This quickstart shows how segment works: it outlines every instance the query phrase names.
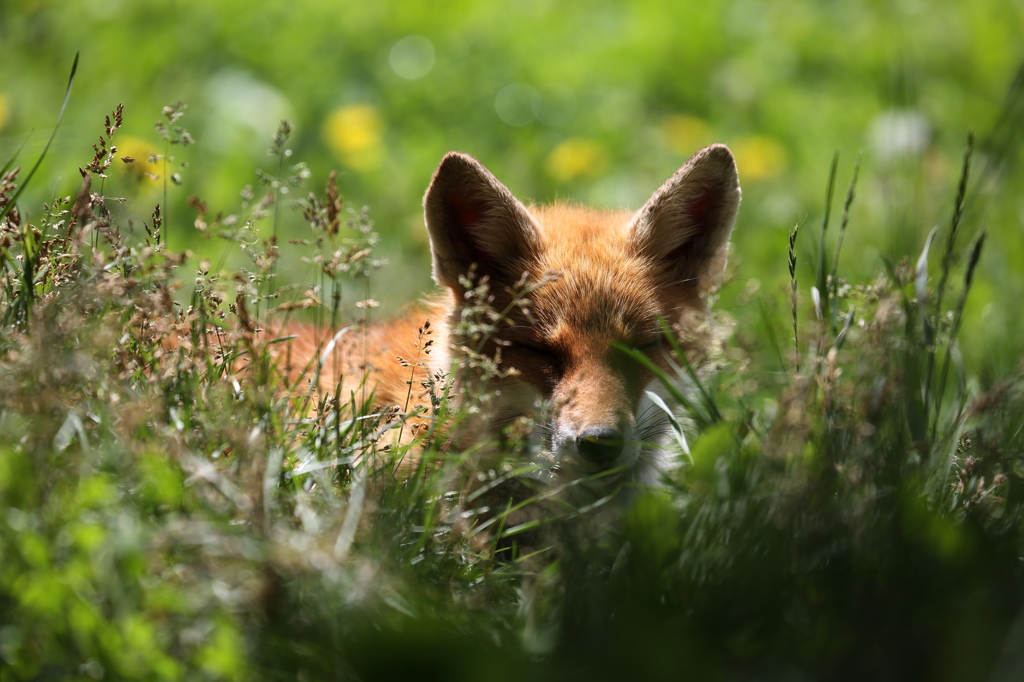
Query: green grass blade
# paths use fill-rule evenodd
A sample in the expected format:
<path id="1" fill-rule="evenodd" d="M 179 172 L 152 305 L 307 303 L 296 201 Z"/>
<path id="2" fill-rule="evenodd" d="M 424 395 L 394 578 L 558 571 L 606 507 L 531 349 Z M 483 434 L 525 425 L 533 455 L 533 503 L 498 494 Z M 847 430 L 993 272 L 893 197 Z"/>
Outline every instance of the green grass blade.
<path id="1" fill-rule="evenodd" d="M 672 427 L 674 437 L 677 444 L 684 453 L 690 455 L 690 449 L 683 428 L 675 414 L 658 394 L 652 391 L 646 391 L 645 394 L 652 403 L 666 415 Z"/>
<path id="2" fill-rule="evenodd" d="M 28 135 L 25 139 L 11 157 L 0 170 L 0 178 L 7 173 L 13 165 L 23 149 L 28 140 Z"/>
<path id="3" fill-rule="evenodd" d="M 675 356 L 683 363 L 686 373 L 697 388 L 712 423 L 716 423 L 722 420 L 722 416 L 712 396 L 706 389 L 688 359 L 685 353 L 676 340 L 667 322 L 663 317 L 658 319 L 665 337 L 668 341 Z"/>
<path id="4" fill-rule="evenodd" d="M 963 319 L 963 313 L 967 296 L 972 286 L 974 274 L 988 232 L 983 231 L 978 237 L 972 248 L 965 276 L 963 289 L 960 296 L 951 326 L 942 368 L 937 389 L 935 393 L 935 399 L 936 403 L 941 400 L 944 393 L 950 364 L 952 360 L 952 349 L 961 324 Z M 937 404 L 933 418 L 932 431 L 933 438 L 937 434 L 938 430 L 939 411 Z"/>
<path id="5" fill-rule="evenodd" d="M 937 292 L 934 313 L 936 317 L 941 316 L 942 312 L 941 308 L 948 278 L 953 266 L 956 240 L 964 209 L 974 144 L 974 138 L 973 131 L 969 131 L 963 159 L 960 179 L 945 250 L 942 261 L 942 270 Z"/>
<path id="6" fill-rule="evenodd" d="M 822 316 L 828 314 L 833 336 L 836 332 L 836 320 L 830 312 L 828 284 L 828 273 L 826 261 L 826 236 L 830 215 L 838 164 L 839 152 L 835 150 L 831 164 L 826 194 L 826 199 L 820 237 L 820 242 L 818 252 L 816 282 L 816 288 L 819 294 L 818 308 Z"/>
<path id="7" fill-rule="evenodd" d="M 0 209 L 0 220 L 4 219 L 15 205 L 20 196 L 27 186 L 45 158 L 63 118 L 70 96 L 72 87 L 77 69 L 80 53 L 76 53 L 75 58 L 72 66 L 63 102 L 58 118 L 50 137 L 42 153 L 30 171 L 11 198 L 10 201 L 4 208 Z"/>
<path id="8" fill-rule="evenodd" d="M 922 323 L 925 344 L 930 347 L 934 342 L 933 330 L 928 319 L 927 306 L 928 258 L 930 249 L 938 230 L 937 226 L 930 231 L 923 249 L 916 263 L 914 286 Z"/>
<path id="9" fill-rule="evenodd" d="M 613 343 L 612 347 L 651 371 L 669 392 L 672 398 L 684 407 L 698 426 L 699 430 L 703 430 L 716 421 L 709 418 L 684 394 L 670 377 L 648 357 L 644 353 L 623 344 Z"/>
<path id="10" fill-rule="evenodd" d="M 798 317 L 798 283 L 796 275 L 796 266 L 797 260 L 796 256 L 795 245 L 801 223 L 797 223 L 791 231 L 789 235 L 788 244 L 788 265 L 791 289 L 790 294 L 790 301 L 793 335 L 794 359 L 795 371 L 800 372 L 799 338 Z"/>
<path id="11" fill-rule="evenodd" d="M 848 224 L 851 207 L 855 196 L 855 192 L 862 155 L 858 154 L 854 169 L 845 199 L 842 216 L 838 232 L 831 270 L 831 284 L 832 318 L 834 322 L 838 316 L 838 283 L 837 274 L 839 258 L 846 229 Z"/>
<path id="12" fill-rule="evenodd" d="M 841 349 L 856 313 L 856 307 L 850 309 L 849 313 L 846 317 L 843 328 L 838 335 L 834 344 L 834 348 L 837 350 Z"/>
<path id="13" fill-rule="evenodd" d="M 762 324 L 765 330 L 771 348 L 779 364 L 783 374 L 788 374 L 787 370 L 778 338 L 777 333 L 766 306 L 763 297 L 759 299 L 759 308 Z"/>

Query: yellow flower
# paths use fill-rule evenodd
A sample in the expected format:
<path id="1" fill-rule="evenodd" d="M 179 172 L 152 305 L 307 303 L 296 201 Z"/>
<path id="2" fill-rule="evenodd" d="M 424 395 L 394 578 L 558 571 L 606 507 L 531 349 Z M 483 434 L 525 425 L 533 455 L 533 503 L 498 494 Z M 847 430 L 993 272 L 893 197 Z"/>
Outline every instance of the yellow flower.
<path id="1" fill-rule="evenodd" d="M 780 143 L 770 138 L 756 135 L 739 138 L 733 141 L 730 146 L 735 156 L 740 177 L 742 181 L 756 181 L 775 177 L 781 174 L 786 169 L 788 162 L 788 155 L 785 148 Z"/>
<path id="2" fill-rule="evenodd" d="M 682 115 L 672 115 L 662 121 L 660 127 L 667 139 L 672 150 L 679 154 L 687 156 L 710 143 L 711 139 L 711 127 L 703 120 L 692 116 Z"/>
<path id="3" fill-rule="evenodd" d="M 329 147 L 343 163 L 357 170 L 364 171 L 371 170 L 379 165 L 383 159 L 384 151 L 382 140 L 383 123 L 377 110 L 369 105 L 362 104 L 338 108 L 327 117 L 323 127 L 323 136 Z"/>
<path id="4" fill-rule="evenodd" d="M 161 181 L 160 177 L 163 172 L 162 162 L 159 158 L 161 152 L 156 144 L 139 138 L 118 134 L 114 138 L 113 142 L 117 149 L 116 159 L 111 170 L 121 166 L 128 176 L 141 183 L 157 183 Z M 124 158 L 131 158 L 131 162 L 125 162 Z"/>
<path id="5" fill-rule="evenodd" d="M 573 137 L 564 141 L 554 148 L 548 156 L 545 162 L 545 168 L 548 174 L 557 181 L 564 182 L 583 176 L 595 177 L 604 172 L 608 165 L 608 155 L 605 149 L 594 141 L 578 137 Z"/>

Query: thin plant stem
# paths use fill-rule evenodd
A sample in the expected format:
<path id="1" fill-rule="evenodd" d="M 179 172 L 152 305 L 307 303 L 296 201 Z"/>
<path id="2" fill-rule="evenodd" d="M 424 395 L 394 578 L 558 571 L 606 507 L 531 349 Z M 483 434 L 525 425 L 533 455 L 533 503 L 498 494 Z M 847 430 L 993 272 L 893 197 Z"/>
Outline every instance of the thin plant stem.
<path id="1" fill-rule="evenodd" d="M 798 285 L 796 273 L 796 265 L 797 261 L 796 256 L 795 245 L 800 226 L 799 223 L 794 226 L 789 235 L 788 260 L 788 265 L 791 283 L 791 292 L 790 301 L 792 318 L 794 349 L 794 360 L 796 373 L 799 373 L 800 369 L 799 335 L 798 326 Z"/>

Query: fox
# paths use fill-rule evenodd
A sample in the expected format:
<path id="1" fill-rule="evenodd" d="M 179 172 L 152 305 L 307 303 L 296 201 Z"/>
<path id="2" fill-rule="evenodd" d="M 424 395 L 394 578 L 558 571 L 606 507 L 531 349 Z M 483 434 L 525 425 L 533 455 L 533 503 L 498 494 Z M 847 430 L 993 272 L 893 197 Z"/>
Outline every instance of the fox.
<path id="1" fill-rule="evenodd" d="M 286 349 L 299 366 L 319 361 L 321 386 L 344 397 L 358 390 L 371 390 L 379 406 L 408 410 L 410 382 L 418 386 L 454 366 L 467 366 L 470 353 L 494 360 L 497 370 L 487 377 L 464 371 L 454 373 L 453 396 L 487 393 L 488 406 L 450 438 L 446 447 L 459 452 L 486 442 L 500 442 L 502 429 L 521 417 L 539 420 L 533 431 L 552 470 L 601 475 L 610 471 L 635 482 L 652 482 L 670 465 L 649 442 L 644 416 L 649 405 L 648 390 L 658 390 L 655 373 L 620 351 L 623 346 L 645 354 L 655 366 L 668 370 L 666 327 L 685 348 L 707 308 L 708 296 L 720 283 L 726 264 L 730 238 L 741 198 L 737 166 L 727 145 L 717 144 L 699 150 L 651 195 L 639 210 L 604 210 L 566 203 L 525 205 L 474 157 L 456 151 L 446 154 L 435 171 L 423 198 L 424 220 L 429 237 L 433 279 L 442 293 L 427 304 L 394 320 L 370 325 L 358 342 L 332 338 L 325 351 L 323 339 L 298 329 Z M 479 305 L 478 283 L 486 283 L 489 304 L 503 316 L 480 348 L 472 348 L 462 321 L 469 306 Z M 426 316 L 432 351 L 423 363 L 410 360 L 423 357 Z M 416 423 L 404 439 L 415 439 Z"/>

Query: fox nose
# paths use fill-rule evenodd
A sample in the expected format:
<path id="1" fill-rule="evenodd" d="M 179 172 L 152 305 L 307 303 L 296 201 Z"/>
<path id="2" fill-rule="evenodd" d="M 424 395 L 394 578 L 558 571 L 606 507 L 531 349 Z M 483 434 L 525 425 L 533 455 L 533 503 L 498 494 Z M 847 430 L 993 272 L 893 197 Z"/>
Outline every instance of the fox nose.
<path id="1" fill-rule="evenodd" d="M 612 464 L 623 452 L 624 442 L 623 435 L 619 430 L 608 427 L 593 427 L 587 429 L 577 437 L 576 442 L 578 452 L 588 463 L 601 467 L 606 467 Z"/>

